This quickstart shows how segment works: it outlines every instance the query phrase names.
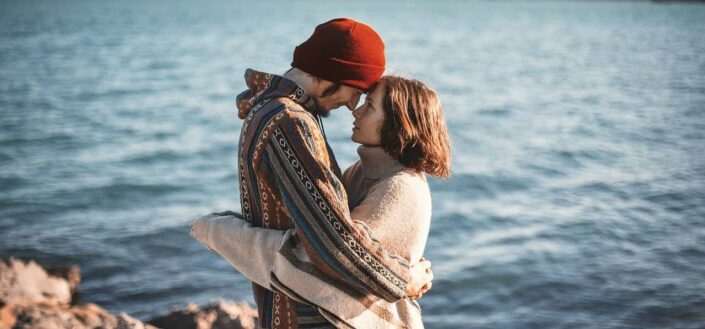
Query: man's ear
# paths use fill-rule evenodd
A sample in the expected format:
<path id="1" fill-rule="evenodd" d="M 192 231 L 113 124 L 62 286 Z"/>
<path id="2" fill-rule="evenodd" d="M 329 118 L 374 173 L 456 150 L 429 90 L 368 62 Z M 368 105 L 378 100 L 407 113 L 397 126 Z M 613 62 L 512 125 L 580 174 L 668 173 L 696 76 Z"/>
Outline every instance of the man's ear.
<path id="1" fill-rule="evenodd" d="M 308 75 L 311 79 L 312 84 L 311 88 L 312 87 L 311 91 L 313 95 L 317 96 L 321 96 L 321 91 L 320 93 L 322 80 L 318 77 L 307 73 Z"/>

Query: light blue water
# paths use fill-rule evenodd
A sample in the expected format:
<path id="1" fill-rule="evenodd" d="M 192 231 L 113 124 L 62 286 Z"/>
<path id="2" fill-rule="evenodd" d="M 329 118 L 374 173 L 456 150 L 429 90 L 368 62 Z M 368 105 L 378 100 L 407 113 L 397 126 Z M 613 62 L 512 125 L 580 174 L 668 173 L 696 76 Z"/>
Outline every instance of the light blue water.
<path id="1" fill-rule="evenodd" d="M 0 2 L 0 257 L 35 258 L 50 264 L 80 264 L 83 270 L 82 299 L 145 319 L 166 312 L 172 304 L 203 303 L 218 297 L 252 301 L 249 283 L 225 263 L 188 236 L 186 224 L 194 215 L 239 207 L 236 171 L 236 146 L 240 123 L 235 117 L 234 96 L 244 88 L 242 76 L 247 67 L 277 73 L 287 70 L 293 47 L 307 38 L 316 24 L 337 16 L 351 16 L 372 24 L 386 40 L 390 71 L 418 78 L 438 90 L 444 103 L 454 143 L 454 177 L 449 181 L 432 181 L 434 216 L 426 256 L 433 261 L 436 278 L 432 291 L 421 300 L 427 328 L 704 328 L 705 320 L 705 5 L 637 2 L 471 2 L 449 1 L 363 2 L 297 1 L 270 4 L 202 2 L 22 2 Z M 324 123 L 340 162 L 346 165 L 356 159 L 355 145 L 349 141 L 350 114 L 342 108 Z"/>

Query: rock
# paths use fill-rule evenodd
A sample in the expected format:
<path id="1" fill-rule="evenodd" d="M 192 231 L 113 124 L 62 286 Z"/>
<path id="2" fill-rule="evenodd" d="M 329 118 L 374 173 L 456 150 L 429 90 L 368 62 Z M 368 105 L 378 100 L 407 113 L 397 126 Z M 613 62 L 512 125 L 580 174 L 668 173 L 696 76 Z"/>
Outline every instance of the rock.
<path id="1" fill-rule="evenodd" d="M 74 265 L 67 267 L 56 267 L 47 269 L 48 274 L 55 277 L 61 278 L 67 281 L 69 285 L 72 295 L 76 293 L 78 285 L 79 285 L 81 280 L 80 273 L 80 267 L 76 265 Z"/>
<path id="2" fill-rule="evenodd" d="M 9 307 L 9 311 L 11 318 L 4 320 L 11 325 L 7 328 L 69 328 L 83 329 L 83 326 L 79 326 L 72 314 L 65 312 L 62 308 L 55 304 L 41 303 L 33 303 L 31 304 L 15 304 Z"/>
<path id="3" fill-rule="evenodd" d="M 96 304 L 72 305 L 78 301 L 71 296 L 77 294 L 80 281 L 80 268 L 76 266 L 46 269 L 33 261 L 24 261 L 11 258 L 6 260 L 0 258 L 0 329 L 46 329 L 61 328 L 84 329 L 222 329 L 254 329 L 257 324 L 257 311 L 244 302 L 240 303 L 221 301 L 214 302 L 202 308 L 194 304 L 189 304 L 181 309 L 175 307 L 170 314 L 152 319 L 146 324 L 123 313 L 116 316 Z"/>
<path id="4" fill-rule="evenodd" d="M 251 307 L 246 303 L 238 303 L 222 301 L 217 301 L 202 309 L 193 304 L 189 304 L 183 309 L 174 308 L 170 314 L 149 320 L 148 323 L 161 328 L 180 329 L 255 329 L 257 322 L 257 311 Z"/>
<path id="5" fill-rule="evenodd" d="M 150 324 L 161 328 L 178 329 L 209 329 L 215 318 L 209 314 L 202 312 L 198 306 L 194 304 L 188 304 L 185 308 L 181 309 L 175 308 L 167 315 L 155 318 L 147 321 Z"/>
<path id="6" fill-rule="evenodd" d="M 74 307 L 68 307 L 64 305 L 49 303 L 24 303 L 20 304 L 6 305 L 0 327 L 7 324 L 7 328 L 21 329 L 38 328 L 68 328 L 81 329 L 98 328 L 111 329 L 116 327 L 117 323 L 117 319 L 106 310 L 94 304 L 90 304 Z M 9 313 L 11 317 L 4 317 Z"/>
<path id="7" fill-rule="evenodd" d="M 9 305 L 0 310 L 0 329 L 11 328 L 15 329 L 54 328 L 93 329 L 158 329 L 156 327 L 146 324 L 123 313 L 116 317 L 106 310 L 95 304 L 89 304 L 78 306 L 68 307 L 61 305 L 45 303 L 32 303 L 30 304 L 17 304 Z"/>
<path id="8" fill-rule="evenodd" d="M 131 317 L 125 313 L 120 313 L 117 318 L 117 325 L 116 329 L 159 329 L 151 325 L 145 324 L 138 320 Z"/>
<path id="9" fill-rule="evenodd" d="M 215 313 L 215 320 L 212 325 L 211 329 L 223 329 L 240 328 L 244 329 L 255 328 L 257 323 L 257 311 L 244 302 L 238 303 L 219 301 L 211 304 L 205 311 Z"/>
<path id="10" fill-rule="evenodd" d="M 106 310 L 96 304 L 91 303 L 83 305 L 70 307 L 67 311 L 72 313 L 78 322 L 82 324 L 87 328 L 115 328 L 117 325 L 117 318 Z"/>
<path id="11" fill-rule="evenodd" d="M 0 260 L 0 305 L 18 303 L 45 303 L 69 305 L 71 301 L 71 286 L 67 280 L 49 275 L 45 269 L 33 261 L 22 261 L 11 258 L 8 260 Z"/>
<path id="12" fill-rule="evenodd" d="M 16 321 L 16 318 L 14 314 L 14 307 L 11 305 L 3 305 L 5 306 L 0 306 L 0 329 L 7 329 L 11 328 L 15 325 Z"/>

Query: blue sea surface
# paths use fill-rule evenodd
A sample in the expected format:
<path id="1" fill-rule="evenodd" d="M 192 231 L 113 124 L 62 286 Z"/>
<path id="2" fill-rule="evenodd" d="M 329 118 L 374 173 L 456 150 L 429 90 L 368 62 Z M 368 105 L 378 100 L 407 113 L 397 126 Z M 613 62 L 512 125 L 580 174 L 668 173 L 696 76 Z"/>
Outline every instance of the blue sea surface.
<path id="1" fill-rule="evenodd" d="M 432 290 L 420 300 L 427 328 L 705 328 L 705 4 L 624 2 L 319 1 L 311 0 L 272 2 L 160 1 L 0 1 L 0 257 L 32 258 L 50 265 L 78 264 L 82 267 L 81 300 L 144 319 L 166 313 L 171 305 L 200 304 L 219 298 L 253 301 L 249 282 L 189 235 L 187 224 L 191 218 L 217 210 L 239 209 L 235 150 L 241 123 L 236 117 L 235 96 L 246 87 L 242 78 L 246 67 L 280 74 L 289 68 L 294 47 L 305 40 L 317 24 L 342 15 L 370 23 L 385 38 L 389 73 L 417 78 L 439 91 L 453 140 L 453 177 L 448 181 L 432 180 L 433 220 L 426 252 L 436 274 Z M 350 141 L 351 114 L 342 107 L 324 122 L 338 161 L 345 166 L 356 160 L 356 145 Z"/>

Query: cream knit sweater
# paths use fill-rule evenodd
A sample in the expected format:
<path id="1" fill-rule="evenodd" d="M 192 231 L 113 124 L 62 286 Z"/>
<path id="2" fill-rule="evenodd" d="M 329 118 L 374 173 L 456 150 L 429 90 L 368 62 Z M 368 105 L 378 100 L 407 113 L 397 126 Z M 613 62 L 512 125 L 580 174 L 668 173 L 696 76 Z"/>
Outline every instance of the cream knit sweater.
<path id="1" fill-rule="evenodd" d="M 431 211 L 431 198 L 429 188 L 424 174 L 407 169 L 389 155 L 380 147 L 372 147 L 360 146 L 358 150 L 360 160 L 347 169 L 343 175 L 343 183 L 348 194 L 349 206 L 352 210 L 351 217 L 360 224 L 366 224 L 371 230 L 371 235 L 381 242 L 384 247 L 391 253 L 401 256 L 409 262 L 417 262 L 423 254 L 430 227 Z"/>
<path id="2" fill-rule="evenodd" d="M 219 254 L 250 280 L 264 287 L 272 287 L 291 293 L 291 297 L 317 305 L 324 316 L 339 327 L 348 328 L 423 328 L 419 306 L 416 302 L 405 298 L 395 303 L 389 303 L 378 298 L 370 298 L 370 304 L 363 305 L 354 299 L 347 299 L 345 294 L 329 284 L 296 269 L 281 255 L 284 248 L 290 248 L 305 261 L 306 252 L 300 244 L 296 248 L 294 229 L 283 231 L 253 227 L 247 222 L 231 216 L 220 216 L 211 214 L 197 219 L 192 223 L 192 235 L 213 251 Z M 365 228 L 369 235 L 403 262 L 416 263 L 422 256 L 429 231 L 431 215 L 431 197 L 425 175 L 405 168 L 381 148 L 361 146 L 357 149 L 361 159 L 344 172 L 343 180 L 348 196 L 349 205 L 352 209 L 351 216 L 355 223 Z"/>

